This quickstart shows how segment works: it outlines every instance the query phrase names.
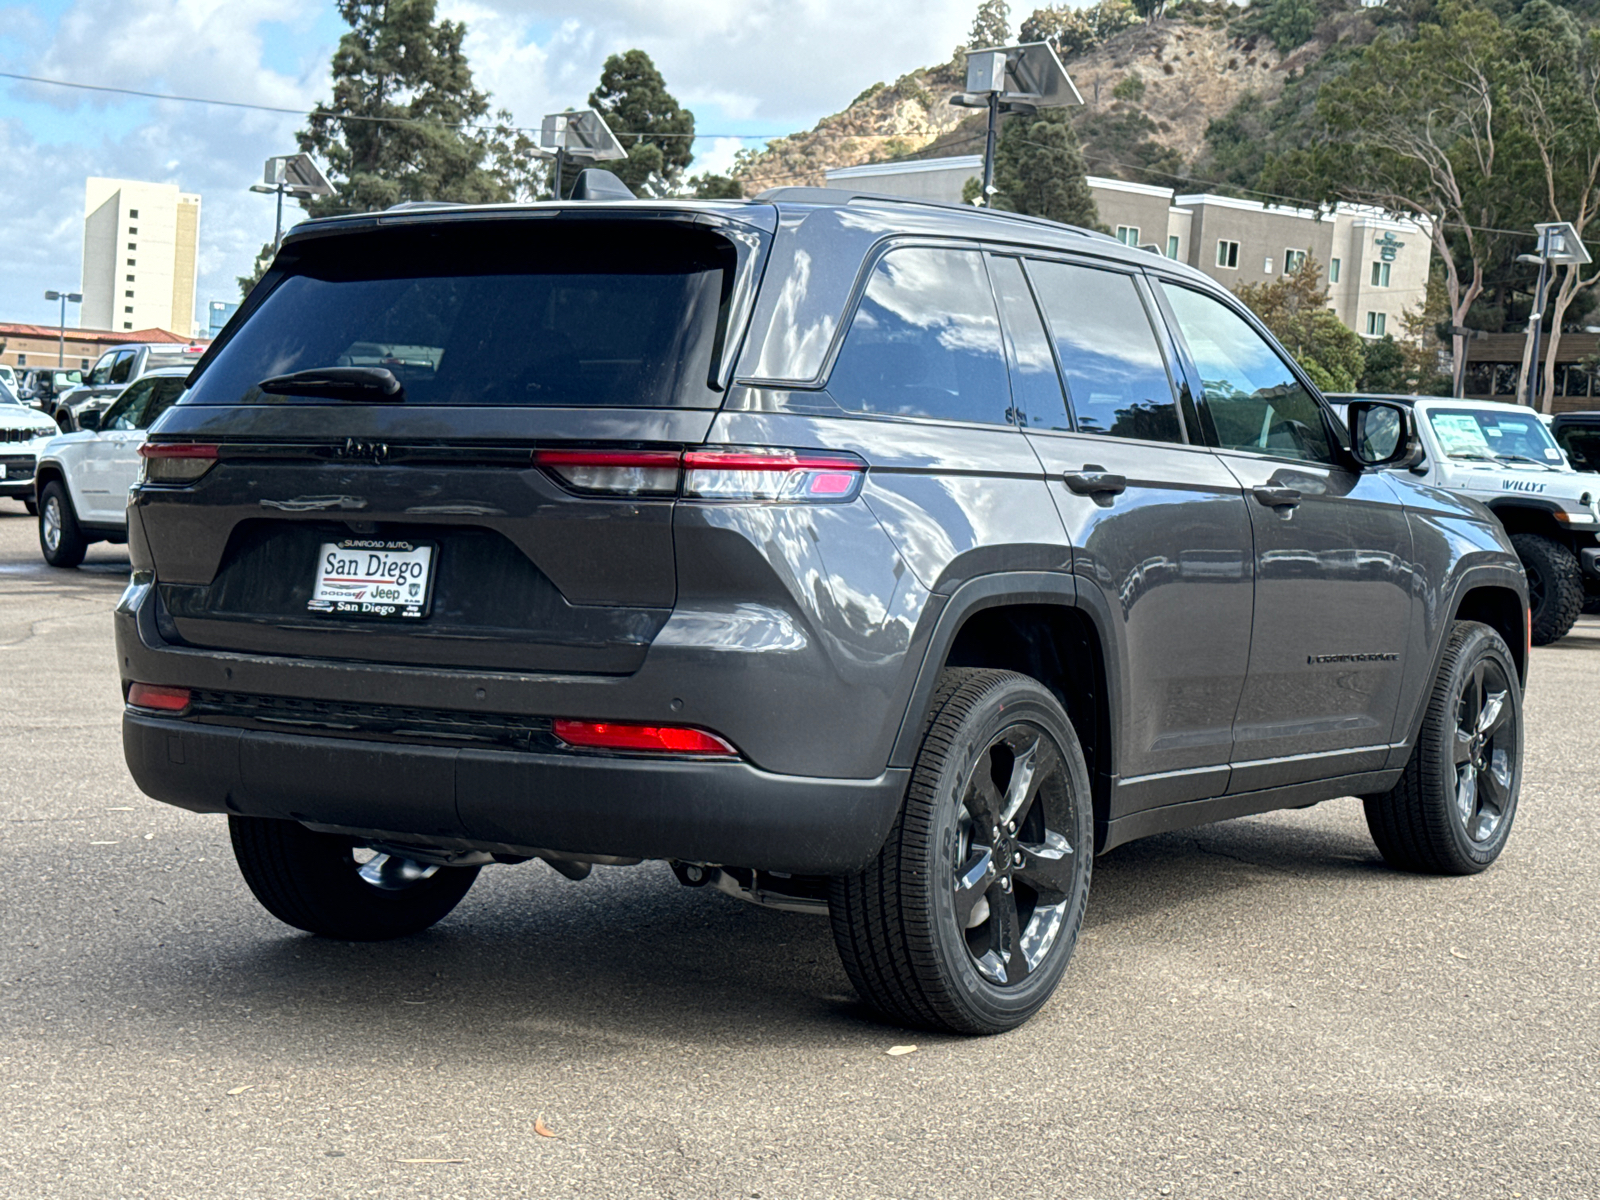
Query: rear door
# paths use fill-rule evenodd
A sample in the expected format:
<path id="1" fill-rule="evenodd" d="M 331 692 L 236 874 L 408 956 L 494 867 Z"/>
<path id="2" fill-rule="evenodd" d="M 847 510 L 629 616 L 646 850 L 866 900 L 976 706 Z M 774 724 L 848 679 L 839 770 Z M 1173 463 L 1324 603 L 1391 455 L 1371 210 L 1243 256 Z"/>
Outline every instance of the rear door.
<path id="1" fill-rule="evenodd" d="M 1218 457 L 1246 490 L 1255 551 L 1255 611 L 1249 671 L 1236 720 L 1231 793 L 1380 769 L 1388 758 L 1403 672 L 1414 577 L 1410 531 L 1398 494 L 1383 473 L 1353 471 L 1333 440 L 1320 400 L 1244 315 L 1215 296 L 1171 282 L 1161 283 L 1162 294 L 1181 337 L 1200 402 L 1200 422 Z"/>
<path id="2" fill-rule="evenodd" d="M 676 599 L 672 522 L 682 446 L 703 441 L 725 385 L 725 348 L 759 261 L 760 232 L 740 225 L 738 238 L 716 232 L 712 217 L 565 211 L 495 219 L 385 220 L 347 234 L 288 243 L 264 302 L 212 353 L 190 392 L 162 418 L 153 440 L 215 443 L 217 464 L 191 485 L 140 488 L 167 636 L 180 642 L 250 652 L 491 669 L 628 673 L 638 668 Z M 373 553 L 402 555 L 426 569 L 428 601 L 396 610 L 349 591 L 340 604 L 326 604 L 329 581 L 352 588 Z M 266 379 L 331 366 L 386 371 L 403 386 L 403 398 L 376 391 L 261 390 Z"/>
<path id="3" fill-rule="evenodd" d="M 77 505 L 80 520 L 99 525 L 120 524 L 124 519 L 127 490 L 134 480 L 118 469 L 119 460 L 137 453 L 128 443 L 130 439 L 142 439 L 142 434 L 137 433 L 151 397 L 154 382 L 140 381 L 126 388 L 102 415 L 100 426 L 82 446 L 76 469 L 78 489 Z"/>
<path id="4" fill-rule="evenodd" d="M 1151 319 L 1147 285 L 1139 275 L 1097 264 L 997 257 L 992 262 L 1025 405 L 1027 435 L 1045 467 L 1052 497 L 1067 528 L 1081 594 L 1089 591 L 1122 684 L 1117 706 L 1118 785 L 1112 816 L 1224 792 L 1228 781 L 1233 717 L 1244 684 L 1249 651 L 1252 599 L 1249 517 L 1239 484 L 1207 449 L 1189 444 L 1163 332 Z M 1050 335 L 1039 324 L 1042 307 Z"/>

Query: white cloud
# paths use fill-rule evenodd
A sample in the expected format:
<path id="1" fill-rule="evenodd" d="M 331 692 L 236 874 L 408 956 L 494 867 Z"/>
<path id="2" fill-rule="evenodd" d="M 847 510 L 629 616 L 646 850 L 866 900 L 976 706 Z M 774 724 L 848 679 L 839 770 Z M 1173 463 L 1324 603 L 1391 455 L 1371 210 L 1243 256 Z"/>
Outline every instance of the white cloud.
<path id="1" fill-rule="evenodd" d="M 522 125 L 536 127 L 541 114 L 584 103 L 607 55 L 634 47 L 646 50 L 707 135 L 743 131 L 712 126 L 733 123 L 781 132 L 807 127 L 872 84 L 942 59 L 965 32 L 977 0 L 889 0 L 872 6 L 831 0 L 518 0 L 440 0 L 439 15 L 468 23 L 466 49 L 478 83 Z M 272 200 L 247 192 L 266 156 L 291 150 L 301 118 L 0 82 L 0 160 L 9 163 L 0 197 L 0 319 L 47 320 L 42 289 L 77 285 L 81 247 L 83 179 L 90 174 L 174 182 L 203 196 L 198 302 L 236 298 L 235 276 L 245 273 L 272 229 Z M 53 29 L 29 8 L 4 9 L 0 61 L 7 70 L 109 86 L 219 98 L 305 110 L 328 96 L 328 64 L 341 27 L 327 0 L 74 0 Z M 719 136 L 700 143 L 693 171 L 726 171 L 743 140 Z M 272 68 L 283 28 L 293 38 L 293 68 Z"/>

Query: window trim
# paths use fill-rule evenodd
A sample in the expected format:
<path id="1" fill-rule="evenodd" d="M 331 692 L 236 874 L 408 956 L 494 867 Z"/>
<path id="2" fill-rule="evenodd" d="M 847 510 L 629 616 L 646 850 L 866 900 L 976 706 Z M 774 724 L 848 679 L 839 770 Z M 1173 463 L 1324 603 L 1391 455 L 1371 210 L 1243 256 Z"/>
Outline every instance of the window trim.
<path id="1" fill-rule="evenodd" d="M 1286 247 L 1284 253 L 1284 269 L 1283 274 L 1288 275 L 1294 274 L 1304 263 L 1309 256 L 1309 252 L 1305 249 L 1290 248 Z M 1299 255 L 1299 260 L 1291 265 L 1292 257 Z"/>
<path id="2" fill-rule="evenodd" d="M 1135 249 L 1139 247 L 1142 234 L 1140 226 L 1124 225 L 1117 225 L 1116 230 L 1116 238 L 1121 244 Z M 1132 240 L 1126 239 L 1125 234 L 1132 234 Z"/>
<path id="3" fill-rule="evenodd" d="M 1217 242 L 1217 260 L 1216 265 L 1218 269 L 1239 270 L 1238 265 L 1240 250 L 1240 242 L 1231 239 L 1219 238 Z M 1223 246 L 1231 247 L 1230 253 L 1226 256 L 1232 262 L 1224 262 Z"/>
<path id="4" fill-rule="evenodd" d="M 1184 390 L 1194 397 L 1204 398 L 1203 382 L 1196 362 L 1164 293 L 1165 287 L 1182 287 L 1216 300 L 1238 316 L 1269 345 L 1289 369 L 1292 376 L 1315 402 L 1323 415 L 1337 461 L 1330 464 L 1312 464 L 1330 469 L 1352 470 L 1347 434 L 1323 395 L 1296 362 L 1252 311 L 1213 281 L 1211 288 L 1162 272 L 1147 272 L 1152 284 L 1151 289 L 1177 352 L 1185 379 Z M 1261 450 L 1227 448 L 1222 446 L 1207 406 L 1194 399 L 1204 446 L 1212 450 L 1304 465 L 1308 460 L 1286 457 Z"/>
<path id="5" fill-rule="evenodd" d="M 1340 283 L 1340 275 L 1341 259 L 1337 257 L 1330 257 L 1329 269 L 1327 282 L 1330 284 L 1336 284 Z"/>
<path id="6" fill-rule="evenodd" d="M 1180 235 L 1173 234 L 1169 234 L 1167 238 L 1166 247 L 1167 247 L 1165 257 L 1176 262 L 1179 258 L 1180 246 Z"/>

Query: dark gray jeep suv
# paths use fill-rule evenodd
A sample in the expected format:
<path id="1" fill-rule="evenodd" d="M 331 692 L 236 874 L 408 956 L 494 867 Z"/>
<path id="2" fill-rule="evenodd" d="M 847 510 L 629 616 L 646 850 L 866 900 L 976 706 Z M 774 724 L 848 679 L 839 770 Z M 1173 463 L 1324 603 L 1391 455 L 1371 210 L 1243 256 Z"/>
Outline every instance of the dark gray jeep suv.
<path id="1" fill-rule="evenodd" d="M 484 865 L 540 859 L 575 879 L 595 865 L 667 859 L 682 883 L 830 916 L 847 972 L 864 998 L 894 1020 L 971 1033 L 1015 1028 L 1044 1003 L 1064 973 L 1085 911 L 1093 854 L 1142 835 L 1357 794 L 1385 859 L 1407 870 L 1465 874 L 1487 867 L 1506 843 L 1518 799 L 1527 644 L 1525 577 L 1486 509 L 1381 470 L 1415 453 L 1404 406 L 1359 402 L 1342 429 L 1304 376 L 1232 297 L 1197 272 L 1085 231 L 1003 214 L 793 188 L 748 202 L 594 201 L 479 208 L 422 207 L 303 223 L 152 433 L 128 513 L 134 577 L 116 612 L 127 762 L 146 793 L 191 811 L 227 813 L 243 877 L 266 908 L 289 925 L 339 939 L 410 935 L 449 913 Z"/>

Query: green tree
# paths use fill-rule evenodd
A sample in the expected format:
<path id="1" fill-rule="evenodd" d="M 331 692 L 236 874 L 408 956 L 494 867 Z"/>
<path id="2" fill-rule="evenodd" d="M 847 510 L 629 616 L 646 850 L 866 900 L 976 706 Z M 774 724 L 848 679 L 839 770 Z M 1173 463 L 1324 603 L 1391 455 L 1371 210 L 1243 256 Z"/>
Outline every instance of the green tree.
<path id="1" fill-rule="evenodd" d="M 470 129 L 489 113 L 489 98 L 475 87 L 462 47 L 464 24 L 435 20 L 435 0 L 338 0 L 339 13 L 351 28 L 341 39 L 332 61 L 333 95 L 327 110 L 314 113 L 298 136 L 300 149 L 325 161 L 337 194 L 304 204 L 313 216 L 380 209 L 405 200 L 488 202 L 510 199 L 512 190 L 495 161 L 497 146 L 505 147 L 493 132 Z M 501 114 L 502 125 L 510 125 L 509 114 Z"/>
<path id="2" fill-rule="evenodd" d="M 968 36 L 968 48 L 998 47 L 1008 45 L 1010 38 L 1010 8 L 1006 0 L 981 0 Z"/>
<path id="3" fill-rule="evenodd" d="M 1130 0 L 1100 0 L 1096 5 L 1081 8 L 1059 5 L 1047 6 L 1036 10 L 1021 23 L 1020 37 L 1023 42 L 1049 41 L 1063 57 L 1084 53 L 1103 43 L 1123 29 L 1142 23 L 1142 18 Z"/>
<path id="4" fill-rule="evenodd" d="M 1034 115 L 1015 115 L 1006 119 L 997 146 L 994 171 L 995 207 L 1094 229 L 1100 228 L 1098 209 L 1087 182 L 1085 162 L 1076 135 L 1064 109 L 1045 109 Z"/>
<path id="5" fill-rule="evenodd" d="M 1316 30 L 1319 19 L 1318 7 L 1309 0 L 1274 0 L 1266 9 L 1262 28 L 1282 52 L 1286 53 L 1302 45 L 1312 37 Z"/>
<path id="6" fill-rule="evenodd" d="M 675 188 L 692 159 L 694 116 L 667 91 L 664 79 L 646 52 L 635 49 L 606 59 L 597 89 L 589 97 L 589 105 L 600 113 L 628 151 L 628 159 L 606 165 L 634 191 L 666 192 Z"/>
<path id="7" fill-rule="evenodd" d="M 250 274 L 237 277 L 242 300 L 247 297 L 269 268 L 275 256 L 275 246 L 271 243 L 265 243 L 255 259 Z"/>
<path id="8" fill-rule="evenodd" d="M 1371 43 L 1343 76 L 1323 85 L 1316 106 L 1325 128 L 1315 143 L 1283 154 L 1265 167 L 1260 186 L 1269 191 L 1329 201 L 1351 201 L 1415 216 L 1423 222 L 1445 266 L 1451 326 L 1464 331 L 1471 307 L 1484 292 L 1488 270 L 1508 257 L 1506 232 L 1528 226 L 1535 194 L 1526 134 L 1511 117 L 1505 100 L 1514 75 L 1512 36 L 1490 9 L 1453 4 L 1442 9 L 1438 23 L 1420 24 L 1410 40 L 1395 30 Z M 1454 394 L 1464 388 L 1466 349 L 1464 332 L 1453 334 Z"/>
<path id="9" fill-rule="evenodd" d="M 1322 267 L 1308 255 L 1295 272 L 1261 284 L 1239 284 L 1234 293 L 1261 318 L 1281 344 L 1297 359 L 1320 389 L 1327 391 L 1354 391 L 1367 365 L 1361 339 L 1328 308 L 1328 292 L 1322 281 Z"/>
<path id="10" fill-rule="evenodd" d="M 744 197 L 743 185 L 738 180 L 730 176 L 707 173 L 695 176 L 688 181 L 693 196 L 698 199 L 739 199 Z"/>

